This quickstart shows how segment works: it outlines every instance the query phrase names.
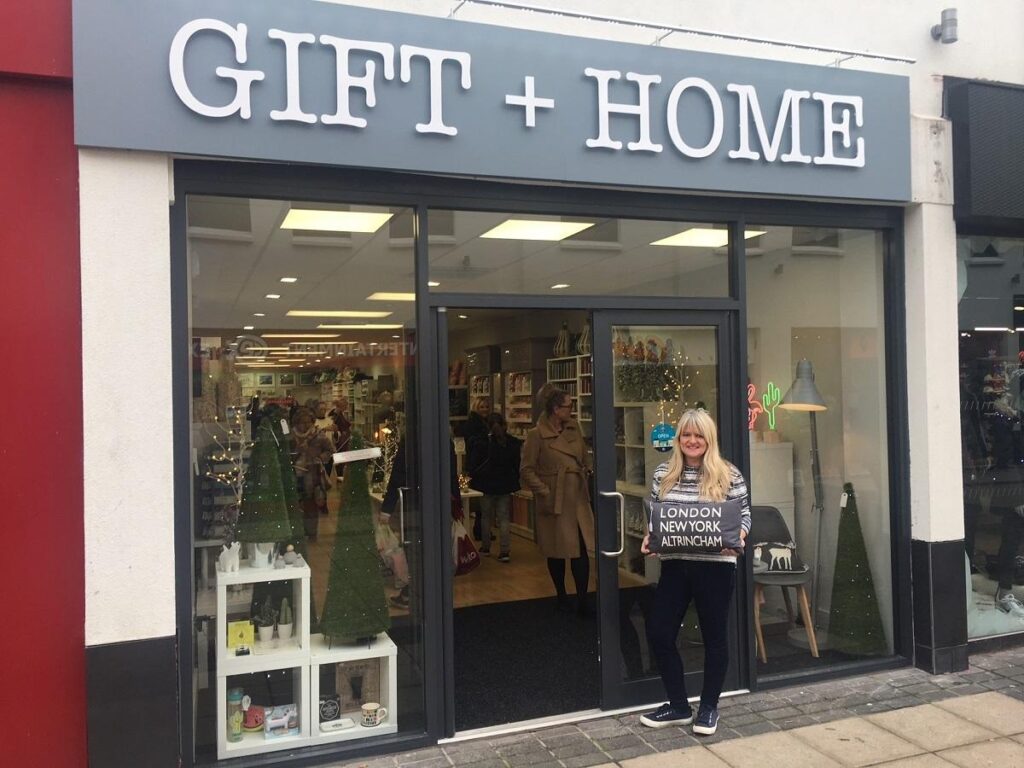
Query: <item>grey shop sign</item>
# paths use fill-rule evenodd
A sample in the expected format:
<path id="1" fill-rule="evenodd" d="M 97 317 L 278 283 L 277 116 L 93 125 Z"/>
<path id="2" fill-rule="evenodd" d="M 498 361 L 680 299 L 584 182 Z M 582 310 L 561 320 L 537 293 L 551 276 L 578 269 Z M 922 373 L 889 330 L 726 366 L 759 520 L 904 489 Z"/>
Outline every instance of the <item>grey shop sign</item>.
<path id="1" fill-rule="evenodd" d="M 175 1 L 76 0 L 74 20 L 76 141 L 79 145 L 222 157 L 509 178 L 684 190 L 894 201 L 909 200 L 909 94 L 905 77 L 607 42 L 302 0 L 282 4 L 273 0 Z"/>

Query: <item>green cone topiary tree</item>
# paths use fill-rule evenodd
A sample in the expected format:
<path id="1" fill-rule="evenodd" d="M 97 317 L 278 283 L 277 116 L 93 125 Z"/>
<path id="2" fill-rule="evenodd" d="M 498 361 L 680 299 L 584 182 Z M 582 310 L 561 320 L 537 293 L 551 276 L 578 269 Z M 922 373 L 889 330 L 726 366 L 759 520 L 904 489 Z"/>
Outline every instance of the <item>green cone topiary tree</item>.
<path id="1" fill-rule="evenodd" d="M 840 515 L 836 562 L 833 580 L 829 630 L 832 649 L 852 655 L 881 655 L 886 653 L 888 648 L 869 564 L 852 483 L 844 483 L 844 491 L 847 495 L 847 502 Z"/>
<path id="2" fill-rule="evenodd" d="M 292 530 L 286 506 L 278 450 L 278 443 L 269 419 L 264 418 L 258 427 L 246 472 L 243 489 L 243 495 L 234 537 L 240 542 L 261 543 L 290 541 Z"/>
<path id="3" fill-rule="evenodd" d="M 390 627 L 390 618 L 378 560 L 367 473 L 369 461 L 358 461 L 346 466 L 341 491 L 341 500 L 334 549 L 330 563 L 327 591 L 320 621 L 320 632 L 331 642 L 351 642 L 376 635 Z M 366 447 L 361 435 L 353 434 L 350 445 L 353 450 Z"/>

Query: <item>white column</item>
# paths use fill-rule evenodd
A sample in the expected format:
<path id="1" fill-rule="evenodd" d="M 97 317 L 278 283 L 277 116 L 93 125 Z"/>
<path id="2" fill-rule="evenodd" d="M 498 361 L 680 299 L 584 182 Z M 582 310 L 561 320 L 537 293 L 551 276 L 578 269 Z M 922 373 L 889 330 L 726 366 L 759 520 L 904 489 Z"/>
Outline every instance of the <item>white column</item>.
<path id="1" fill-rule="evenodd" d="M 913 539 L 932 542 L 962 539 L 964 534 L 962 492 L 958 373 L 958 304 L 956 270 L 956 235 L 952 204 L 951 124 L 940 118 L 912 117 L 913 203 L 907 210 L 905 220 L 906 301 L 906 334 L 912 529 Z"/>
<path id="2" fill-rule="evenodd" d="M 168 157 L 156 154 L 82 149 L 79 154 L 83 375 L 86 645 L 170 636 L 175 633 L 175 602 L 172 464 L 171 347 L 169 223 L 170 167 Z"/>

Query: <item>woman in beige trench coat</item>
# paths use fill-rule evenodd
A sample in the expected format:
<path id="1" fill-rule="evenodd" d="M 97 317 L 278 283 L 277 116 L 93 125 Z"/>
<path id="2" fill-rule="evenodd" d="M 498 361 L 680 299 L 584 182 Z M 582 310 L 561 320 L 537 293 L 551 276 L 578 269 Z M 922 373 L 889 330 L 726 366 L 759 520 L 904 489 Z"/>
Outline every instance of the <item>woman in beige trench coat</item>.
<path id="1" fill-rule="evenodd" d="M 542 410 L 535 427 L 527 433 L 522 453 L 521 478 L 523 485 L 534 493 L 536 541 L 542 553 L 547 559 L 549 571 L 556 590 L 560 611 L 571 608 L 565 591 L 565 560 L 569 558 L 577 595 L 577 612 L 588 613 L 586 598 L 589 581 L 589 551 L 594 550 L 594 521 L 589 492 L 589 479 L 592 469 L 592 461 L 578 424 L 571 416 L 572 400 L 567 393 L 551 384 L 547 384 L 536 394 Z"/>

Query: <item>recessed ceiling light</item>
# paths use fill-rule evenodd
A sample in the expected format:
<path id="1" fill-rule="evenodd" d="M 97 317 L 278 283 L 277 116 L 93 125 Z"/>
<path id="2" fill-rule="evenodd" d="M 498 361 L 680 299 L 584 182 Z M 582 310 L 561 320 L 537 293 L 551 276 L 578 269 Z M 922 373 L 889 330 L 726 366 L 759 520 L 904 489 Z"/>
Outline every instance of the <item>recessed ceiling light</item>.
<path id="1" fill-rule="evenodd" d="M 317 328 L 326 329 L 364 330 L 393 330 L 402 328 L 402 324 L 320 324 Z"/>
<path id="2" fill-rule="evenodd" d="M 691 228 L 671 236 L 650 243 L 651 245 L 685 247 L 694 247 L 715 248 L 724 246 L 728 244 L 729 234 L 727 229 Z M 765 231 L 751 230 L 746 230 L 743 236 L 747 239 L 765 234 Z"/>
<path id="3" fill-rule="evenodd" d="M 286 283 L 296 283 L 298 278 L 294 277 L 281 277 L 279 282 Z"/>
<path id="4" fill-rule="evenodd" d="M 460 319 L 468 319 L 468 316 L 464 314 L 459 314 L 458 317 Z"/>
<path id="5" fill-rule="evenodd" d="M 339 232 L 355 232 L 374 233 L 392 217 L 393 213 L 298 209 L 291 209 L 281 224 L 281 229 Z"/>
<path id="6" fill-rule="evenodd" d="M 570 284 L 560 283 L 551 286 L 551 289 L 555 290 L 564 289 L 570 287 Z"/>
<path id="7" fill-rule="evenodd" d="M 286 315 L 296 317 L 340 317 L 363 318 L 382 318 L 387 317 L 394 313 L 390 311 L 373 311 L 351 310 L 289 310 Z"/>
<path id="8" fill-rule="evenodd" d="M 370 342 L 369 341 L 368 346 L 378 346 L 378 342 Z"/>
<path id="9" fill-rule="evenodd" d="M 321 361 L 321 359 L 316 359 L 315 362 L 320 363 Z"/>
<path id="10" fill-rule="evenodd" d="M 253 316 L 256 317 L 265 317 L 265 313 L 259 312 L 255 313 L 253 313 Z"/>
<path id="11" fill-rule="evenodd" d="M 246 331 L 254 330 L 254 326 L 250 325 L 246 326 L 243 326 L 243 330 L 248 330 Z"/>
<path id="12" fill-rule="evenodd" d="M 1024 311 L 1024 306 L 1015 306 L 1012 308 L 1016 311 Z"/>
<path id="13" fill-rule="evenodd" d="M 508 219 L 480 236 L 485 239 L 499 239 L 545 241 L 559 241 L 578 233 L 593 226 L 593 222 L 570 222 L 539 220 Z"/>
<path id="14" fill-rule="evenodd" d="M 265 298 L 274 300 L 279 299 L 280 299 L 280 295 L 278 294 L 267 294 L 266 293 Z"/>
<path id="15" fill-rule="evenodd" d="M 367 300 L 392 301 L 415 301 L 415 293 L 409 292 L 376 292 L 367 297 Z"/>
<path id="16" fill-rule="evenodd" d="M 973 330 L 976 332 L 1006 332 L 1011 330 L 1005 327 L 975 327 Z"/>
<path id="17" fill-rule="evenodd" d="M 436 281 L 428 281 L 427 285 L 430 287 L 438 287 L 440 286 L 440 282 Z"/>
<path id="18" fill-rule="evenodd" d="M 402 337 L 398 334 L 394 334 L 393 336 L 392 334 L 392 338 L 396 339 L 400 339 Z"/>
<path id="19" fill-rule="evenodd" d="M 268 333 L 261 335 L 265 338 L 300 339 L 298 338 L 335 339 L 340 334 L 307 333 Z"/>

